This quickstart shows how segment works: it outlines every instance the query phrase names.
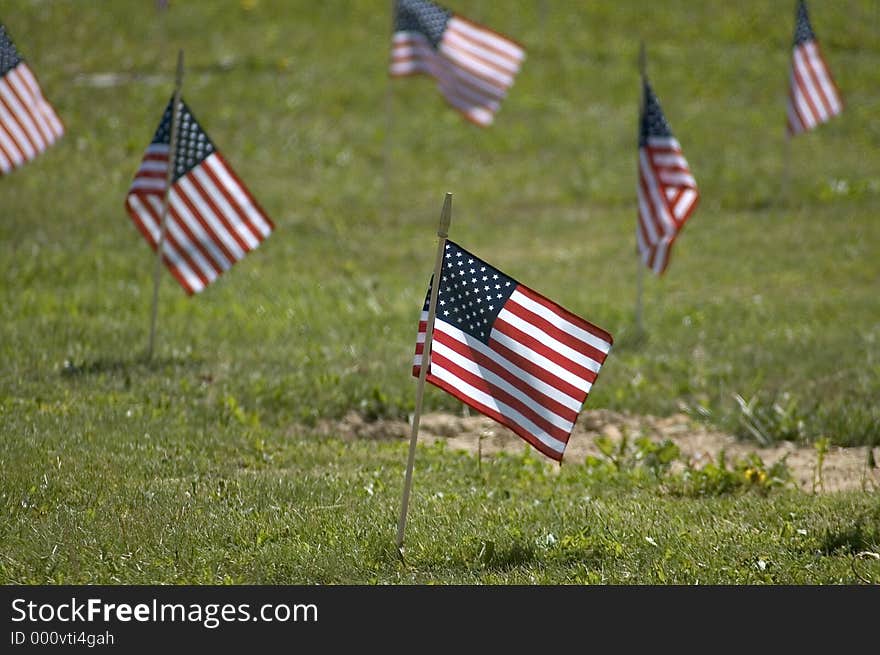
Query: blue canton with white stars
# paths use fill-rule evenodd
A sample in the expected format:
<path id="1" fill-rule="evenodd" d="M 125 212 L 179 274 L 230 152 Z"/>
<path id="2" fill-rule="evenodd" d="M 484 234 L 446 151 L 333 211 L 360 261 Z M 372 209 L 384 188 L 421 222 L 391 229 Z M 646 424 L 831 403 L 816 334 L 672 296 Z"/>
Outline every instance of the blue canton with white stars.
<path id="1" fill-rule="evenodd" d="M 453 13 L 427 0 L 398 0 L 395 21 L 395 31 L 402 31 L 419 32 L 423 34 L 434 48 L 438 47 L 449 20 Z"/>
<path id="2" fill-rule="evenodd" d="M 798 5 L 794 41 L 794 47 L 806 42 L 815 40 L 815 36 L 810 23 L 805 2 L 801 1 Z"/>
<path id="3" fill-rule="evenodd" d="M 14 45 L 4 26 L 0 25 L 0 76 L 4 75 L 10 70 L 17 66 L 21 61 L 21 57 Z"/>
<path id="4" fill-rule="evenodd" d="M 215 151 L 215 146 L 199 125 L 187 105 L 181 99 L 178 127 L 178 137 L 176 155 L 174 159 L 174 167 L 173 182 L 177 180 L 199 164 Z M 167 106 L 151 143 L 170 145 L 171 117 L 172 97 Z"/>
<path id="5" fill-rule="evenodd" d="M 454 242 L 446 241 L 436 313 L 437 319 L 444 321 L 487 344 L 496 318 L 519 283 L 462 248 Z M 429 310 L 430 285 L 423 309 Z"/>
<path id="6" fill-rule="evenodd" d="M 648 137 L 672 137 L 672 131 L 663 113 L 658 100 L 655 95 L 649 83 L 645 79 L 643 92 L 645 100 L 644 112 L 641 118 L 639 136 L 639 147 L 646 146 Z"/>

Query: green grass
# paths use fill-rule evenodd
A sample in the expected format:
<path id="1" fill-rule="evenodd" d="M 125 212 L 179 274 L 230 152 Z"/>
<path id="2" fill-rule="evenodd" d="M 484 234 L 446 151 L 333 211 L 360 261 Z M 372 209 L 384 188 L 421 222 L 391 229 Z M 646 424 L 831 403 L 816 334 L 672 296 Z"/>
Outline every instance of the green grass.
<path id="1" fill-rule="evenodd" d="M 880 92 L 880 16 L 874 2 L 859 0 L 811 5 L 813 24 L 847 105 L 844 114 L 793 142 L 789 193 L 781 198 L 786 85 L 794 11 L 787 3 L 602 2 L 572 5 L 520 1 L 518 10 L 484 1 L 454 5 L 462 14 L 518 38 L 528 57 L 492 128 L 481 131 L 447 108 L 429 79 L 395 80 L 388 125 L 389 16 L 373 2 L 176 3 L 159 15 L 151 2 L 8 1 L 1 18 L 68 127 L 59 145 L 0 182 L 0 547 L 0 581 L 23 582 L 854 582 L 853 553 L 879 549 L 876 493 L 810 497 L 788 489 L 683 497 L 629 474 L 607 477 L 579 465 L 550 476 L 528 458 L 505 458 L 476 478 L 472 458 L 420 448 L 407 538 L 409 566 L 401 569 L 391 551 L 406 453 L 405 443 L 349 443 L 309 435 L 310 424 L 354 409 L 370 417 L 406 417 L 414 407 L 414 384 L 409 371 L 418 314 L 431 270 L 437 220 L 445 191 L 455 193 L 451 237 L 519 280 L 613 333 L 616 343 L 584 411 L 602 407 L 661 415 L 682 411 L 748 438 L 737 396 L 749 402 L 768 438 L 853 445 L 880 443 Z M 156 361 L 145 364 L 154 258 L 122 208 L 126 191 L 171 92 L 177 48 L 186 50 L 184 96 L 201 123 L 278 227 L 268 240 L 203 293 L 191 299 L 163 272 Z M 676 244 L 667 274 L 644 280 L 646 341 L 635 334 L 635 160 L 638 38 L 646 39 L 651 80 L 700 186 L 702 201 Z M 89 75 L 130 73 L 129 81 L 109 89 L 89 85 Z M 431 387 L 425 408 L 458 410 L 458 402 Z M 387 147 L 391 185 L 384 185 Z M 867 578 L 880 572 L 866 561 Z"/>

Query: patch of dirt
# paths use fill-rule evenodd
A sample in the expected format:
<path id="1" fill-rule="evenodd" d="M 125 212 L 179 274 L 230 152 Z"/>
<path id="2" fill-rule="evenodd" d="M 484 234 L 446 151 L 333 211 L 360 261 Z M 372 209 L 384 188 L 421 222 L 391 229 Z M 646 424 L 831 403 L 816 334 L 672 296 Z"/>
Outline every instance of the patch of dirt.
<path id="1" fill-rule="evenodd" d="M 784 457 L 794 480 L 804 491 L 813 492 L 818 453 L 813 447 L 784 442 L 766 449 L 740 440 L 731 435 L 710 429 L 684 414 L 662 417 L 626 414 L 603 409 L 582 412 L 567 445 L 562 465 L 582 464 L 587 455 L 601 456 L 594 439 L 603 434 L 618 442 L 625 431 L 630 437 L 645 436 L 657 441 L 668 439 L 677 445 L 683 457 L 696 467 L 715 460 L 723 448 L 730 463 L 755 452 L 768 468 Z M 449 448 L 489 457 L 500 452 L 517 453 L 527 449 L 535 450 L 517 435 L 494 421 L 481 415 L 458 416 L 447 413 L 428 413 L 420 419 L 419 442 L 427 445 L 443 439 Z M 868 469 L 867 464 L 867 447 L 844 448 L 831 446 L 826 453 L 822 468 L 822 485 L 817 491 L 831 492 L 845 490 L 880 490 L 880 468 Z M 321 422 L 317 427 L 317 433 L 339 436 L 345 439 L 409 439 L 411 426 L 408 422 L 384 420 L 366 421 L 357 413 L 350 413 L 340 420 Z"/>

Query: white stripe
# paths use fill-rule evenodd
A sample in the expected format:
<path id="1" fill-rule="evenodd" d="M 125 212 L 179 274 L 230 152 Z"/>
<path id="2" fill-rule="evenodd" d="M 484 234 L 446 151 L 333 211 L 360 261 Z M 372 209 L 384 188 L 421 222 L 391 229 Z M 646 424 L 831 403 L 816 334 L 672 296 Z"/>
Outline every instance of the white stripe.
<path id="1" fill-rule="evenodd" d="M 236 208 L 231 207 L 222 193 L 203 169 L 200 165 L 190 172 L 199 183 L 204 191 L 220 212 L 224 216 L 241 240 L 245 242 L 250 250 L 259 245 L 259 241 L 242 220 L 240 215 Z"/>
<path id="2" fill-rule="evenodd" d="M 39 97 L 43 102 L 42 108 L 47 119 L 52 126 L 56 137 L 61 137 L 64 132 L 64 128 L 53 107 L 44 98 L 42 92 L 36 79 L 32 72 L 26 64 L 22 61 L 17 68 L 28 85 L 31 89 L 34 97 Z"/>
<path id="3" fill-rule="evenodd" d="M 185 279 L 190 287 L 197 291 L 204 287 L 202 282 L 193 272 L 170 243 L 166 240 L 163 245 L 163 253 L 168 259 L 172 267 L 178 270 Z M 132 194 L 128 196 L 128 202 L 135 211 L 143 225 L 151 235 L 154 244 L 158 242 L 160 230 L 151 213 L 142 203 L 140 199 L 137 195 Z"/>
<path id="4" fill-rule="evenodd" d="M 692 189 L 685 189 L 683 192 L 675 206 L 674 211 L 676 219 L 680 220 L 692 206 L 696 200 L 698 195 L 696 191 Z"/>
<path id="5" fill-rule="evenodd" d="M 176 185 L 172 188 L 171 203 L 176 213 L 182 217 L 189 224 L 196 224 L 199 220 L 192 214 L 184 199 L 191 201 L 199 215 L 209 226 L 214 235 L 219 238 L 237 261 L 243 257 L 245 252 L 232 236 L 229 231 L 216 216 L 211 209 L 200 200 L 200 196 L 190 182 L 185 177 L 179 179 Z"/>
<path id="6" fill-rule="evenodd" d="M 448 41 L 450 45 L 462 50 L 491 64 L 505 71 L 511 75 L 515 75 L 519 69 L 519 64 L 501 56 L 494 52 L 481 46 L 448 28 L 444 35 L 444 41 Z"/>
<path id="7" fill-rule="evenodd" d="M 222 185 L 232 197 L 239 209 L 244 211 L 248 220 L 265 239 L 271 232 L 271 228 L 260 211 L 246 195 L 237 181 L 230 175 L 222 161 L 212 154 L 201 164 L 209 166 Z"/>
<path id="8" fill-rule="evenodd" d="M 647 145 L 653 148 L 680 151 L 681 149 L 679 142 L 673 137 L 666 137 L 652 136 L 647 138 Z"/>
<path id="9" fill-rule="evenodd" d="M 588 388 L 591 383 L 540 354 L 510 337 L 495 329 L 492 330 L 491 337 L 503 346 L 511 350 L 515 353 L 536 364 L 556 377 L 561 379 L 577 388 L 584 389 Z"/>
<path id="10" fill-rule="evenodd" d="M 463 357 L 458 353 L 438 341 L 434 341 L 432 348 L 432 364 L 437 365 L 433 357 L 434 353 L 450 360 L 470 373 L 512 396 L 527 406 L 549 423 L 570 433 L 573 428 L 574 424 L 553 412 L 546 407 L 499 376 L 487 369 L 482 369 L 473 360 Z"/>
<path id="11" fill-rule="evenodd" d="M 522 61 L 525 56 L 524 50 L 516 44 L 510 40 L 494 33 L 479 29 L 467 22 L 454 17 L 452 17 L 447 24 L 447 29 L 452 28 L 476 41 L 480 41 L 496 49 L 504 52 L 513 58 Z"/>
<path id="12" fill-rule="evenodd" d="M 439 51 L 451 61 L 461 67 L 474 73 L 496 81 L 505 88 L 510 87 L 513 82 L 512 76 L 504 74 L 488 66 L 477 60 L 467 52 L 459 49 L 452 44 L 447 44 L 444 39 L 439 46 Z"/>
<path id="13" fill-rule="evenodd" d="M 591 383 L 577 378 L 580 382 L 575 386 L 585 394 L 580 398 L 574 397 L 556 388 L 524 370 L 479 340 L 472 337 L 466 333 L 443 320 L 437 320 L 435 327 L 435 332 L 440 332 L 490 359 L 535 390 L 576 412 L 579 412 L 588 393 L 591 388 Z M 436 340 L 432 340 L 433 344 L 437 344 Z M 534 360 L 534 356 L 527 359 Z M 551 375 L 554 371 L 548 371 Z"/>
<path id="14" fill-rule="evenodd" d="M 676 167 L 684 169 L 688 169 L 688 164 L 685 158 L 680 153 L 672 153 L 663 151 L 665 152 L 652 153 L 651 158 L 655 165 L 666 167 Z"/>
<path id="15" fill-rule="evenodd" d="M 832 82 L 830 72 L 825 65 L 817 48 L 814 42 L 810 42 L 805 45 L 811 64 L 817 72 L 821 86 L 829 103 L 832 116 L 840 113 L 842 109 L 837 91 Z"/>
<path id="16" fill-rule="evenodd" d="M 800 75 L 802 82 L 805 95 L 812 101 L 812 105 L 818 113 L 817 117 L 821 123 L 828 120 L 829 116 L 824 101 L 819 92 L 814 86 L 810 68 L 811 62 L 807 62 L 802 48 L 795 48 L 794 53 L 794 64 Z M 821 76 L 821 69 L 816 72 Z"/>
<path id="17" fill-rule="evenodd" d="M 550 435 L 516 410 L 471 385 L 453 374 L 449 371 L 438 366 L 432 366 L 431 375 L 453 386 L 458 392 L 495 411 L 514 422 L 555 452 L 563 452 L 565 444 Z"/>
<path id="18" fill-rule="evenodd" d="M 516 290 L 511 295 L 510 300 L 541 317 L 559 329 L 600 351 L 607 354 L 611 347 L 610 343 L 576 325 L 561 315 Z"/>
<path id="19" fill-rule="evenodd" d="M 141 190 L 156 192 L 164 194 L 166 186 L 166 180 L 157 178 L 141 177 L 136 177 L 133 181 L 130 187 L 130 190 L 143 189 Z"/>
<path id="20" fill-rule="evenodd" d="M 55 140 L 55 135 L 45 119 L 43 108 L 44 102 L 41 97 L 34 97 L 25 81 L 18 73 L 18 66 L 8 72 L 6 77 L 11 83 L 23 103 L 29 107 L 29 114 L 34 121 L 44 141 L 50 146 Z"/>
<path id="21" fill-rule="evenodd" d="M 794 101 L 799 115 L 802 119 L 803 124 L 810 129 L 817 125 L 816 118 L 807 104 L 804 96 L 802 88 L 795 77 L 794 69 L 793 67 L 791 76 Z"/>
<path id="22" fill-rule="evenodd" d="M 181 221 L 194 235 L 198 242 L 204 246 L 208 251 L 213 261 L 224 271 L 230 268 L 232 264 L 217 245 L 211 234 L 206 231 L 200 222 L 193 217 L 186 206 L 181 203 L 185 212 L 178 211 L 178 204 L 172 200 L 171 205 L 173 209 L 178 215 L 177 221 Z M 172 195 L 176 195 L 176 190 L 172 188 Z"/>
<path id="23" fill-rule="evenodd" d="M 502 309 L 497 318 L 503 320 L 523 332 L 534 338 L 544 345 L 575 363 L 596 373 L 601 369 L 601 364 L 588 356 L 571 348 L 567 345 L 559 341 L 533 324 L 522 319 L 506 309 Z M 493 334 L 498 331 L 494 327 Z"/>
<path id="24" fill-rule="evenodd" d="M 639 156 L 640 162 L 644 175 L 643 175 L 648 191 L 649 199 L 656 212 L 653 216 L 658 220 L 658 227 L 662 229 L 662 234 L 667 234 L 675 229 L 675 224 L 668 210 L 668 206 L 665 199 L 662 195 L 652 167 L 651 167 L 644 149 L 639 149 Z"/>
<path id="25" fill-rule="evenodd" d="M 197 246 L 183 230 L 177 220 L 169 213 L 167 217 L 166 230 L 177 242 L 180 247 L 183 248 L 183 254 L 188 256 L 193 259 L 203 275 L 208 279 L 209 283 L 214 281 L 219 275 L 204 257 Z M 156 212 L 161 216 L 162 204 L 160 200 L 155 196 L 147 196 L 147 202 L 151 204 Z"/>
<path id="26" fill-rule="evenodd" d="M 23 164 L 25 160 L 19 150 L 15 145 L 7 131 L 5 125 L 0 120 L 0 143 L 12 159 L 13 167 Z"/>
<path id="27" fill-rule="evenodd" d="M 676 185 L 688 187 L 696 187 L 696 182 L 692 175 L 688 173 L 677 171 L 672 171 L 661 169 L 658 173 L 659 178 L 663 183 L 671 185 Z"/>
<path id="28" fill-rule="evenodd" d="M 0 85 L 0 95 L 5 99 L 14 115 L 18 118 L 30 141 L 39 153 L 43 151 L 48 147 L 45 141 L 34 121 L 31 114 L 30 107 L 23 106 L 15 94 L 10 80 L 8 83 L 5 78 Z"/>
<path id="29" fill-rule="evenodd" d="M 138 172 L 156 172 L 167 173 L 167 160 L 163 161 L 151 160 L 143 160 L 141 164 Z"/>
<path id="30" fill-rule="evenodd" d="M 33 159 L 38 153 L 34 149 L 30 141 L 15 121 L 4 105 L 0 104 L 0 120 L 7 131 L 17 145 L 17 150 L 23 155 L 25 160 Z M 4 86 L 5 82 L 0 81 L 0 87 Z"/>
<path id="31" fill-rule="evenodd" d="M 657 222 L 645 196 L 642 183 L 637 185 L 637 193 L 639 209 L 639 217 L 646 230 L 648 238 L 652 244 L 658 239 Z"/>

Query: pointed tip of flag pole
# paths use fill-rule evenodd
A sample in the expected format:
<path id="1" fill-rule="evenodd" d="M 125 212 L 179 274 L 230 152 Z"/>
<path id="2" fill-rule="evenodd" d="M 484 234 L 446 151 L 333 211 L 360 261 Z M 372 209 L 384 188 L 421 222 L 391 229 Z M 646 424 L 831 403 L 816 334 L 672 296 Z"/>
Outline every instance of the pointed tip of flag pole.
<path id="1" fill-rule="evenodd" d="M 445 196 L 443 207 L 441 211 L 441 215 L 437 233 L 440 238 L 447 238 L 451 220 L 452 198 L 452 192 L 447 192 Z"/>

